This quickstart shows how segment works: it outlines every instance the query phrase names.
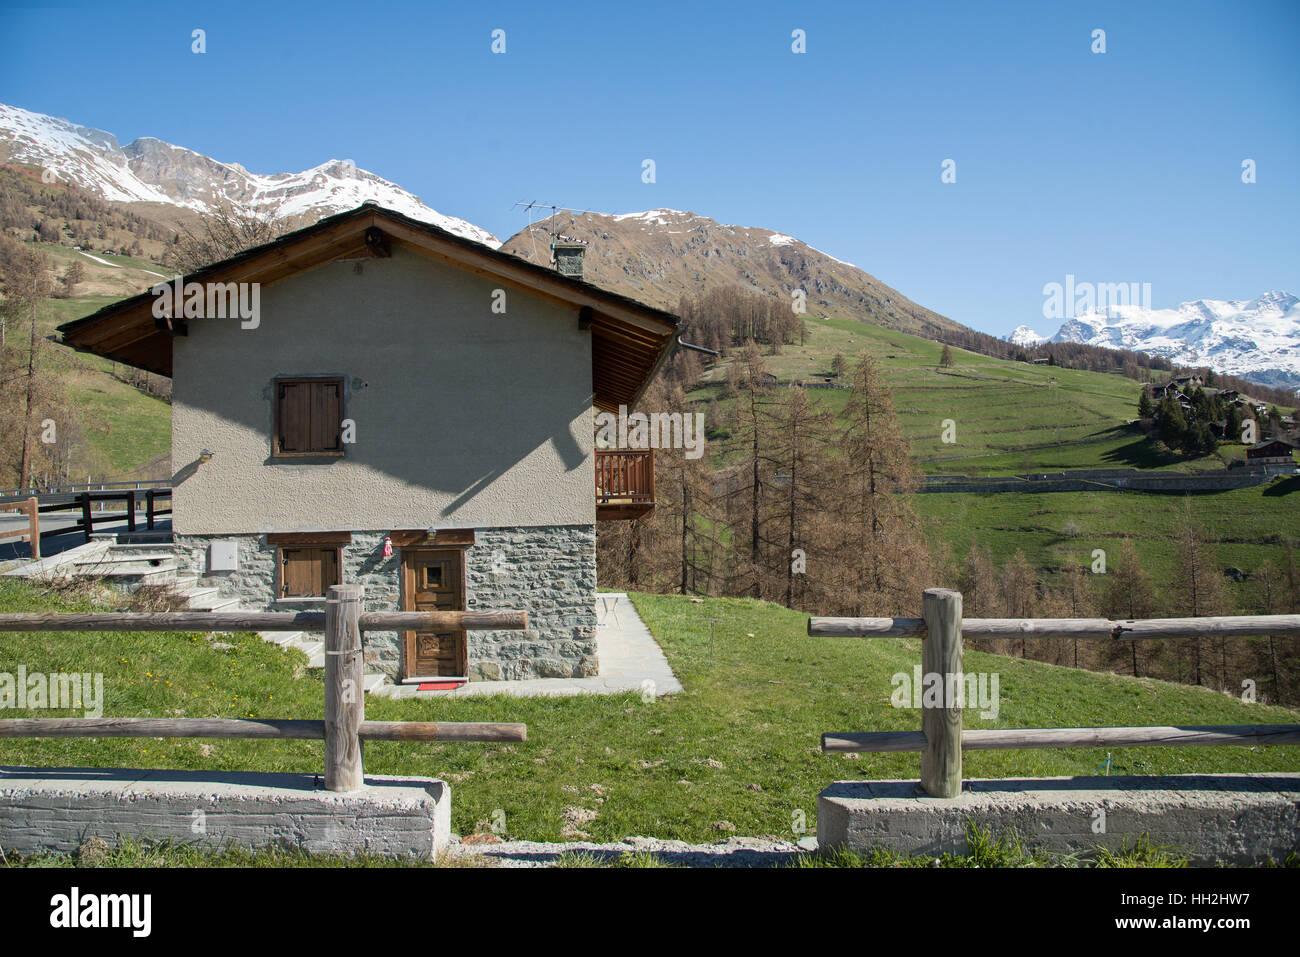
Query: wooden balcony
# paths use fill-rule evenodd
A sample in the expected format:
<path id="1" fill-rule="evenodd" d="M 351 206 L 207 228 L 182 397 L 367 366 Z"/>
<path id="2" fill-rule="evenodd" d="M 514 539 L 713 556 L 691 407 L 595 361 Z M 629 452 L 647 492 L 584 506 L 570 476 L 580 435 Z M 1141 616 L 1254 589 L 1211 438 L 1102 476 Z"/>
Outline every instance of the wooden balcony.
<path id="1" fill-rule="evenodd" d="M 642 517 L 652 512 L 655 506 L 653 449 L 636 450 L 618 449 L 596 449 L 595 465 L 596 516 L 598 521 L 613 520 L 629 520 Z"/>

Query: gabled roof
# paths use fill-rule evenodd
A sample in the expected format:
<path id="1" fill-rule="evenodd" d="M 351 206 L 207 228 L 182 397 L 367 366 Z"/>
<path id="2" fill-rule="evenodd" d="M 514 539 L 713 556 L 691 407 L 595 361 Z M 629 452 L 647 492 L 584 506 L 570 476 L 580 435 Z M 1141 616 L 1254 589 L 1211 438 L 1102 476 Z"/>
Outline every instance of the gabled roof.
<path id="1" fill-rule="evenodd" d="M 575 321 L 593 336 L 593 402 L 597 407 L 611 411 L 636 402 L 672 350 L 680 321 L 671 314 L 473 241 L 368 202 L 184 276 L 184 282 L 259 282 L 263 287 L 332 260 L 367 254 L 378 245 L 396 244 L 441 263 L 460 268 L 573 309 Z M 58 326 L 66 345 L 162 375 L 172 376 L 172 331 L 153 316 L 154 294 L 148 291 L 109 305 L 88 316 Z"/>
<path id="2" fill-rule="evenodd" d="M 1276 445 L 1284 446 L 1293 450 L 1300 449 L 1296 444 L 1284 439 L 1276 438 L 1264 440 L 1249 448 L 1247 452 L 1254 452 L 1266 449 Z"/>

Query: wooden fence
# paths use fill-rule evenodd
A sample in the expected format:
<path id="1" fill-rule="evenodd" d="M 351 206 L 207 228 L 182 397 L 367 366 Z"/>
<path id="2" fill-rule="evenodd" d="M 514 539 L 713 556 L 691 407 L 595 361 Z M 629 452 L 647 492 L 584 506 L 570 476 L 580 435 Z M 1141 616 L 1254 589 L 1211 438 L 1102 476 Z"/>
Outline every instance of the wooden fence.
<path id="1" fill-rule="evenodd" d="M 0 505 L 0 512 L 19 511 L 27 515 L 29 522 L 29 531 L 19 536 L 19 541 L 26 541 L 30 542 L 31 558 L 35 561 L 41 560 L 39 517 L 39 502 L 37 498 L 32 497 L 24 501 Z"/>
<path id="2" fill-rule="evenodd" d="M 1135 640 L 1272 635 L 1300 635 L 1300 615 L 1242 616 L 1114 621 L 1105 619 L 963 619 L 961 593 L 945 589 L 925 590 L 922 618 L 809 618 L 808 634 L 815 637 L 922 638 L 922 674 L 938 675 L 944 701 L 937 705 L 923 706 L 921 731 L 823 734 L 822 749 L 832 753 L 918 751 L 922 754 L 921 785 L 933 797 L 956 797 L 962 790 L 962 751 L 1107 746 L 1300 745 L 1300 725 L 1266 725 L 962 730 L 962 638 L 1006 638 Z"/>
<path id="3" fill-rule="evenodd" d="M 0 614 L 0 631 L 324 631 L 325 652 L 324 720 L 153 718 L 100 718 L 0 719 L 0 738 L 85 737 L 162 737 L 316 739 L 325 741 L 324 786 L 331 791 L 352 791 L 363 786 L 362 740 L 490 742 L 521 742 L 526 740 L 526 725 L 518 723 L 366 721 L 364 715 L 362 631 L 520 630 L 526 627 L 526 611 L 425 612 L 362 612 L 363 586 L 351 584 L 329 587 L 325 612 L 250 613 L 186 612 L 147 614 L 106 613 Z"/>

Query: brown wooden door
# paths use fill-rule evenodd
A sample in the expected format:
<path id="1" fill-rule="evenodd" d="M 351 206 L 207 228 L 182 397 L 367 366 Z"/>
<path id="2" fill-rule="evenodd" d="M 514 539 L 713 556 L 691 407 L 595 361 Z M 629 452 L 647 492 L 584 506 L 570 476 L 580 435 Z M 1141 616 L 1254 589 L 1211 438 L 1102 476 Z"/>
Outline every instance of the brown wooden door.
<path id="1" fill-rule="evenodd" d="M 403 585 L 403 607 L 408 610 L 428 611 L 433 610 L 465 611 L 464 551 L 457 549 L 404 550 L 402 563 Z M 444 632 L 406 632 L 404 636 L 405 659 L 404 672 L 407 677 L 467 677 L 467 641 L 465 631 Z"/>

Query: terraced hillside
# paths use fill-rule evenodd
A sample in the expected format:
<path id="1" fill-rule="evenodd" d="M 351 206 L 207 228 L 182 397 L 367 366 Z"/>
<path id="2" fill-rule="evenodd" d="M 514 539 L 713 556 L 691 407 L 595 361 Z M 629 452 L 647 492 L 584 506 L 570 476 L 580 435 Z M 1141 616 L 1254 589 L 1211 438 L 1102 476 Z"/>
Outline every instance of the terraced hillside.
<path id="1" fill-rule="evenodd" d="M 1222 468 L 1227 459 L 1245 454 L 1240 446 L 1225 445 L 1218 455 L 1190 460 L 1168 454 L 1127 423 L 1136 417 L 1139 383 L 1121 376 L 997 359 L 953 348 L 953 366 L 940 368 L 941 344 L 905 333 L 875 327 L 852 319 L 809 318 L 805 344 L 783 346 L 779 355 L 764 357 L 769 370 L 781 382 L 822 381 L 831 374 L 833 357 L 841 353 L 849 364 L 863 350 L 878 357 L 892 390 L 900 421 L 924 472 L 993 475 L 1075 468 L 1163 468 L 1190 471 Z M 690 398 L 703 404 L 716 397 L 724 410 L 728 401 L 721 396 L 726 364 L 713 368 Z M 822 407 L 839 410 L 847 399 L 847 390 L 819 389 L 811 393 Z M 943 442 L 945 420 L 953 421 L 955 442 Z M 725 461 L 726 439 L 718 445 Z"/>

